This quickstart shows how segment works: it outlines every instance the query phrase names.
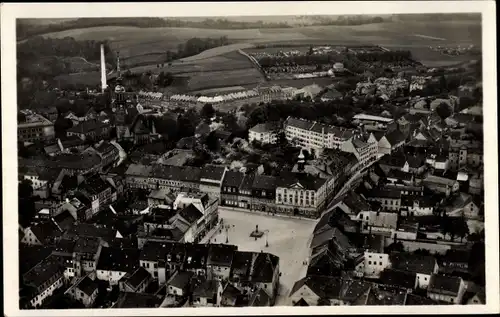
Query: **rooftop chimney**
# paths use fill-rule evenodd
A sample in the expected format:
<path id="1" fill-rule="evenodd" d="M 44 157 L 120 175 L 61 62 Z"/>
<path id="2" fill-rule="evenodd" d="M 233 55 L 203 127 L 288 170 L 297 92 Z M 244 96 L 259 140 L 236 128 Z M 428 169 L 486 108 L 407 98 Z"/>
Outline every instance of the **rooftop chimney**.
<path id="1" fill-rule="evenodd" d="M 107 87 L 106 70 L 105 57 L 104 46 L 102 43 L 100 47 L 101 63 L 101 83 L 102 93 Z"/>

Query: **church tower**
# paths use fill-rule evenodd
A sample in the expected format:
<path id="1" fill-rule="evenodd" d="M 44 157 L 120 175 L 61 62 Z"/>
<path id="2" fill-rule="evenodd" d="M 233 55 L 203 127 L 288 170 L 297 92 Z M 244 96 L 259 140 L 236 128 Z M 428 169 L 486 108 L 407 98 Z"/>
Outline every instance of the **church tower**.
<path id="1" fill-rule="evenodd" d="M 120 59 L 119 52 L 117 52 L 117 75 L 116 84 L 114 92 L 115 92 L 115 103 L 117 107 L 117 108 L 124 107 L 126 102 L 125 89 L 123 85 L 122 84 L 123 80 L 121 76 L 120 63 Z"/>

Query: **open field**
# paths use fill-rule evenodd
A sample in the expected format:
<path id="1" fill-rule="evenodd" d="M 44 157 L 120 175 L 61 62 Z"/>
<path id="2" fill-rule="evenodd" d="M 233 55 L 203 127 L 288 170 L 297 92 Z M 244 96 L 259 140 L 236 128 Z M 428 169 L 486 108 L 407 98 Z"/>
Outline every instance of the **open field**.
<path id="1" fill-rule="evenodd" d="M 469 58 L 462 56 L 451 57 L 442 55 L 429 49 L 429 45 L 468 44 L 481 45 L 481 24 L 468 21 L 435 21 L 426 23 L 404 22 L 393 22 L 352 26 L 318 26 L 277 29 L 259 29 L 225 30 L 190 28 L 154 28 L 120 27 L 114 26 L 77 29 L 45 34 L 44 37 L 59 38 L 70 36 L 78 40 L 109 40 L 113 50 L 119 50 L 124 59 L 124 63 L 150 63 L 152 64 L 132 68 L 131 72 L 144 72 L 149 70 L 155 73 L 162 71 L 193 77 L 187 90 L 197 90 L 221 87 L 221 85 L 241 85 L 246 87 L 259 82 L 257 75 L 247 59 L 240 55 L 235 51 L 243 48 L 250 53 L 254 44 L 261 43 L 283 44 L 288 43 L 296 45 L 300 43 L 305 46 L 312 44 L 352 45 L 367 44 L 381 45 L 390 49 L 409 49 L 420 62 L 431 67 L 439 65 L 443 66 L 455 64 Z M 167 50 L 176 50 L 178 45 L 194 37 L 220 37 L 226 35 L 233 44 L 208 50 L 195 56 L 185 58 L 183 62 L 177 61 L 168 66 L 157 68 L 161 54 Z M 75 80 L 92 84 L 99 84 L 99 72 L 89 72 L 80 74 L 60 76 L 65 80 Z M 289 81 L 293 86 L 302 85 L 302 81 Z M 199 83 L 203 80 L 215 81 L 204 86 Z M 313 79 L 314 82 L 321 82 L 326 79 Z M 201 71 L 206 74 L 198 75 Z"/>
<path id="2" fill-rule="evenodd" d="M 223 87 L 232 86 L 236 86 L 253 84 L 257 85 L 257 84 L 265 81 L 260 72 L 254 68 L 250 68 L 246 69 L 230 70 L 205 72 L 194 74 L 190 74 L 190 79 L 188 80 L 187 91 L 196 91 L 204 89 Z"/>
<path id="3" fill-rule="evenodd" d="M 226 30 L 191 28 L 150 28 L 146 29 L 134 27 L 100 27 L 70 30 L 45 34 L 44 37 L 61 38 L 68 36 L 83 40 L 109 40 L 112 44 L 114 49 L 120 49 L 124 55 L 138 55 L 137 52 L 141 50 L 145 51 L 175 49 L 178 45 L 194 37 L 216 37 L 227 36 L 229 40 L 245 43 L 312 40 L 331 42 L 385 43 L 414 44 L 426 45 L 437 42 L 464 43 L 480 43 L 481 35 L 481 26 L 477 23 L 465 21 L 461 23 L 454 21 L 436 21 L 426 23 L 404 22 L 393 22 L 352 26 L 318 26 L 275 29 L 258 29 Z M 137 51 L 132 54 L 132 50 Z"/>
<path id="4" fill-rule="evenodd" d="M 221 207 L 219 207 L 219 214 L 223 221 L 224 225 L 229 225 L 228 236 L 228 244 L 237 245 L 239 250 L 244 251 L 251 251 L 258 252 L 263 251 L 271 253 L 280 258 L 280 272 L 282 272 L 280 279 L 280 289 L 276 305 L 284 305 L 291 289 L 296 281 L 305 276 L 307 268 L 303 263 L 309 256 L 309 242 L 316 222 L 309 220 L 303 220 L 264 215 L 264 214 L 240 211 L 235 211 Z M 257 224 L 260 231 L 269 230 L 268 237 L 269 247 L 265 247 L 266 241 L 265 236 L 256 240 L 250 237 L 250 232 L 254 230 Z M 211 238 L 211 243 L 225 243 L 226 239 L 226 232 L 222 229 L 222 233 L 218 233 Z"/>
<path id="5" fill-rule="evenodd" d="M 194 59 L 190 61 L 174 61 L 169 66 L 166 62 L 163 67 L 156 68 L 156 64 L 134 67 L 130 68 L 131 72 L 138 72 L 140 73 L 150 71 L 154 73 L 158 73 L 162 71 L 171 73 L 175 75 L 178 74 L 183 74 L 201 72 L 220 71 L 224 70 L 247 69 L 253 68 L 253 66 L 249 60 L 244 56 L 235 52 L 234 56 L 226 57 L 223 53 L 218 56 L 213 56 L 202 59 Z"/>

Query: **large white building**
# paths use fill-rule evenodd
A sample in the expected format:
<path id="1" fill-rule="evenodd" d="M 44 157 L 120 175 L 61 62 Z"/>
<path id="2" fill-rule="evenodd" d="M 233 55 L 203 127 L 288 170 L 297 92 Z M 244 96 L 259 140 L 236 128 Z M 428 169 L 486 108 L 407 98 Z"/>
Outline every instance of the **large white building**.
<path id="1" fill-rule="evenodd" d="M 249 129 L 249 142 L 257 141 L 263 144 L 273 144 L 277 143 L 279 127 L 277 124 L 269 123 L 262 123 L 264 124 L 259 124 Z"/>
<path id="2" fill-rule="evenodd" d="M 335 149 L 341 149 L 343 145 L 357 134 L 356 130 L 347 129 L 331 126 L 316 122 L 309 121 L 302 119 L 288 117 L 284 124 L 285 133 L 287 140 L 300 146 L 316 156 L 318 156 L 324 148 Z"/>

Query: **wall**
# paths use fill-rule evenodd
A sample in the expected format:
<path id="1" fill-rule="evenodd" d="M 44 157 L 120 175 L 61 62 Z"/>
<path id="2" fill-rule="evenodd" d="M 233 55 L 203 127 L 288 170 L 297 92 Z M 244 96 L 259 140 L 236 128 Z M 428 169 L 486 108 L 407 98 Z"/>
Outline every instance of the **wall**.
<path id="1" fill-rule="evenodd" d="M 126 273 L 126 272 L 113 271 L 101 270 L 97 270 L 97 279 L 105 281 L 107 281 L 112 285 L 117 285 L 119 281 Z"/>
<path id="2" fill-rule="evenodd" d="M 383 270 L 390 266 L 389 258 L 389 254 L 382 253 L 370 252 L 366 251 L 364 254 L 364 270 L 365 276 L 370 277 L 376 277 L 378 278 Z"/>
<path id="3" fill-rule="evenodd" d="M 30 302 L 33 307 L 35 307 L 38 305 L 42 305 L 42 304 L 44 300 L 52 295 L 56 289 L 58 289 L 63 286 L 63 276 L 61 276 L 51 285 L 43 292 L 36 295 Z"/>

